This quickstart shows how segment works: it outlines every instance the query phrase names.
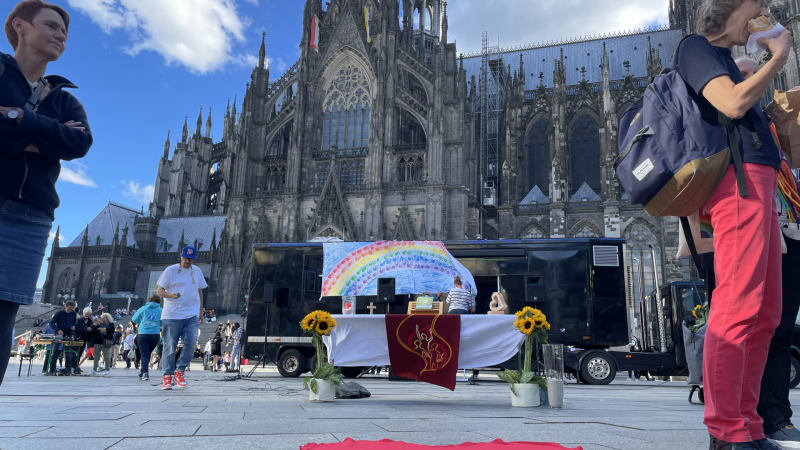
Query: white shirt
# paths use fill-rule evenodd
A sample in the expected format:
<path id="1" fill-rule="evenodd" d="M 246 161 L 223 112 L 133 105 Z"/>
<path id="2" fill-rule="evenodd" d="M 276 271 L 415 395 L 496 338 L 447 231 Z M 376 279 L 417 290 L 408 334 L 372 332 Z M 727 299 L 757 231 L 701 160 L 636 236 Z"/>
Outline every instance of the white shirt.
<path id="1" fill-rule="evenodd" d="M 134 336 L 130 333 L 125 339 L 123 343 L 124 345 L 123 349 L 126 350 L 130 350 L 133 344 L 134 340 Z"/>
<path id="2" fill-rule="evenodd" d="M 198 290 L 207 288 L 207 284 L 200 269 L 193 266 L 188 269 L 182 269 L 178 263 L 167 268 L 161 275 L 158 280 L 157 284 L 169 293 L 180 293 L 180 298 L 176 299 L 168 298 L 164 298 L 164 302 L 161 320 L 180 319 L 185 319 L 193 317 L 199 317 L 200 303 L 200 295 Z"/>

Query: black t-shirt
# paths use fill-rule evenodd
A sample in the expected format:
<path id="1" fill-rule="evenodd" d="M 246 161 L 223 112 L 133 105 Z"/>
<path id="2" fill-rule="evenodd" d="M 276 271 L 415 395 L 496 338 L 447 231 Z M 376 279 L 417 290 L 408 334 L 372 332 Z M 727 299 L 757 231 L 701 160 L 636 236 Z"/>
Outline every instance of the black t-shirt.
<path id="1" fill-rule="evenodd" d="M 744 77 L 737 67 L 729 49 L 712 46 L 704 36 L 695 35 L 684 40 L 679 49 L 676 69 L 688 86 L 689 93 L 698 105 L 704 120 L 715 124 L 719 123 L 717 111 L 710 102 L 698 94 L 712 79 L 722 75 L 728 75 L 735 84 L 744 82 Z M 769 122 L 761 110 L 760 105 L 756 104 L 744 117 L 733 121 L 740 138 L 740 151 L 743 163 L 754 163 L 766 165 L 778 170 L 780 166 L 780 155 L 769 128 Z M 752 130 L 756 132 L 760 141 L 763 145 L 760 149 L 756 149 L 753 144 Z"/>

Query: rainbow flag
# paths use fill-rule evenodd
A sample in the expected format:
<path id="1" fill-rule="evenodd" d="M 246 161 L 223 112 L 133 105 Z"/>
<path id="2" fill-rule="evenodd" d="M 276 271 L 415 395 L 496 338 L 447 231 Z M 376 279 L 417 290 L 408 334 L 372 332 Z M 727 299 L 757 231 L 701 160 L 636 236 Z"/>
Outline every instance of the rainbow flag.
<path id="1" fill-rule="evenodd" d="M 440 291 L 447 292 L 454 287 L 453 280 L 455 276 L 461 276 L 463 288 L 471 292 L 473 296 L 477 294 L 473 277 L 468 270 L 451 255 L 441 241 L 382 241 L 376 242 L 324 243 L 324 248 L 322 296 L 353 296 L 377 294 L 377 278 L 395 278 L 396 294 L 422 294 L 424 290 L 433 293 Z"/>

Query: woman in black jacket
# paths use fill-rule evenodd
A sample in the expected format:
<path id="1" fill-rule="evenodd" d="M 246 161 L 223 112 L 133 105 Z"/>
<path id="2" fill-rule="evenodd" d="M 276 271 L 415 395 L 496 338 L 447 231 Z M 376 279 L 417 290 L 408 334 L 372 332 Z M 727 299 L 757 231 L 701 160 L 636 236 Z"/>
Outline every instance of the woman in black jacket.
<path id="1" fill-rule="evenodd" d="M 59 76 L 45 76 L 48 63 L 58 60 L 65 49 L 70 17 L 63 8 L 37 0 L 26 0 L 17 4 L 7 18 L 4 29 L 15 55 L 0 53 L 0 254 L 13 257 L 0 258 L 0 372 L 1 384 L 9 359 L 13 325 L 19 305 L 33 304 L 33 297 L 55 211 L 59 204 L 55 184 L 60 172 L 60 161 L 77 159 L 86 155 L 92 143 L 85 112 L 80 102 L 63 88 L 77 88 L 68 80 Z"/>
<path id="2" fill-rule="evenodd" d="M 97 372 L 101 354 L 102 354 L 105 364 L 104 375 L 108 375 L 112 363 L 111 359 L 112 355 L 113 339 L 115 329 L 112 316 L 108 313 L 103 313 L 101 317 L 101 323 L 95 329 L 93 334 L 94 354 L 93 370 L 89 374 L 94 376 Z M 111 345 L 106 346 L 107 343 Z"/>

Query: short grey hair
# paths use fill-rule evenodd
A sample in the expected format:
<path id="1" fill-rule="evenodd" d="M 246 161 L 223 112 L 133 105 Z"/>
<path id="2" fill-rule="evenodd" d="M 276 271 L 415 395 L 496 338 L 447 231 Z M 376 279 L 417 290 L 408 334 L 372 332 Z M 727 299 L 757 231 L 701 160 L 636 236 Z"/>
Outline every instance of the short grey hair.
<path id="1" fill-rule="evenodd" d="M 695 23 L 697 33 L 704 36 L 714 35 L 723 31 L 726 23 L 732 12 L 740 6 L 746 1 L 756 1 L 754 0 L 705 0 L 702 5 L 698 8 Z M 772 0 L 760 0 L 763 7 L 767 7 L 771 4 Z"/>
<path id="2" fill-rule="evenodd" d="M 92 309 L 89 307 L 87 307 L 82 310 L 83 314 L 90 314 L 92 313 Z"/>

